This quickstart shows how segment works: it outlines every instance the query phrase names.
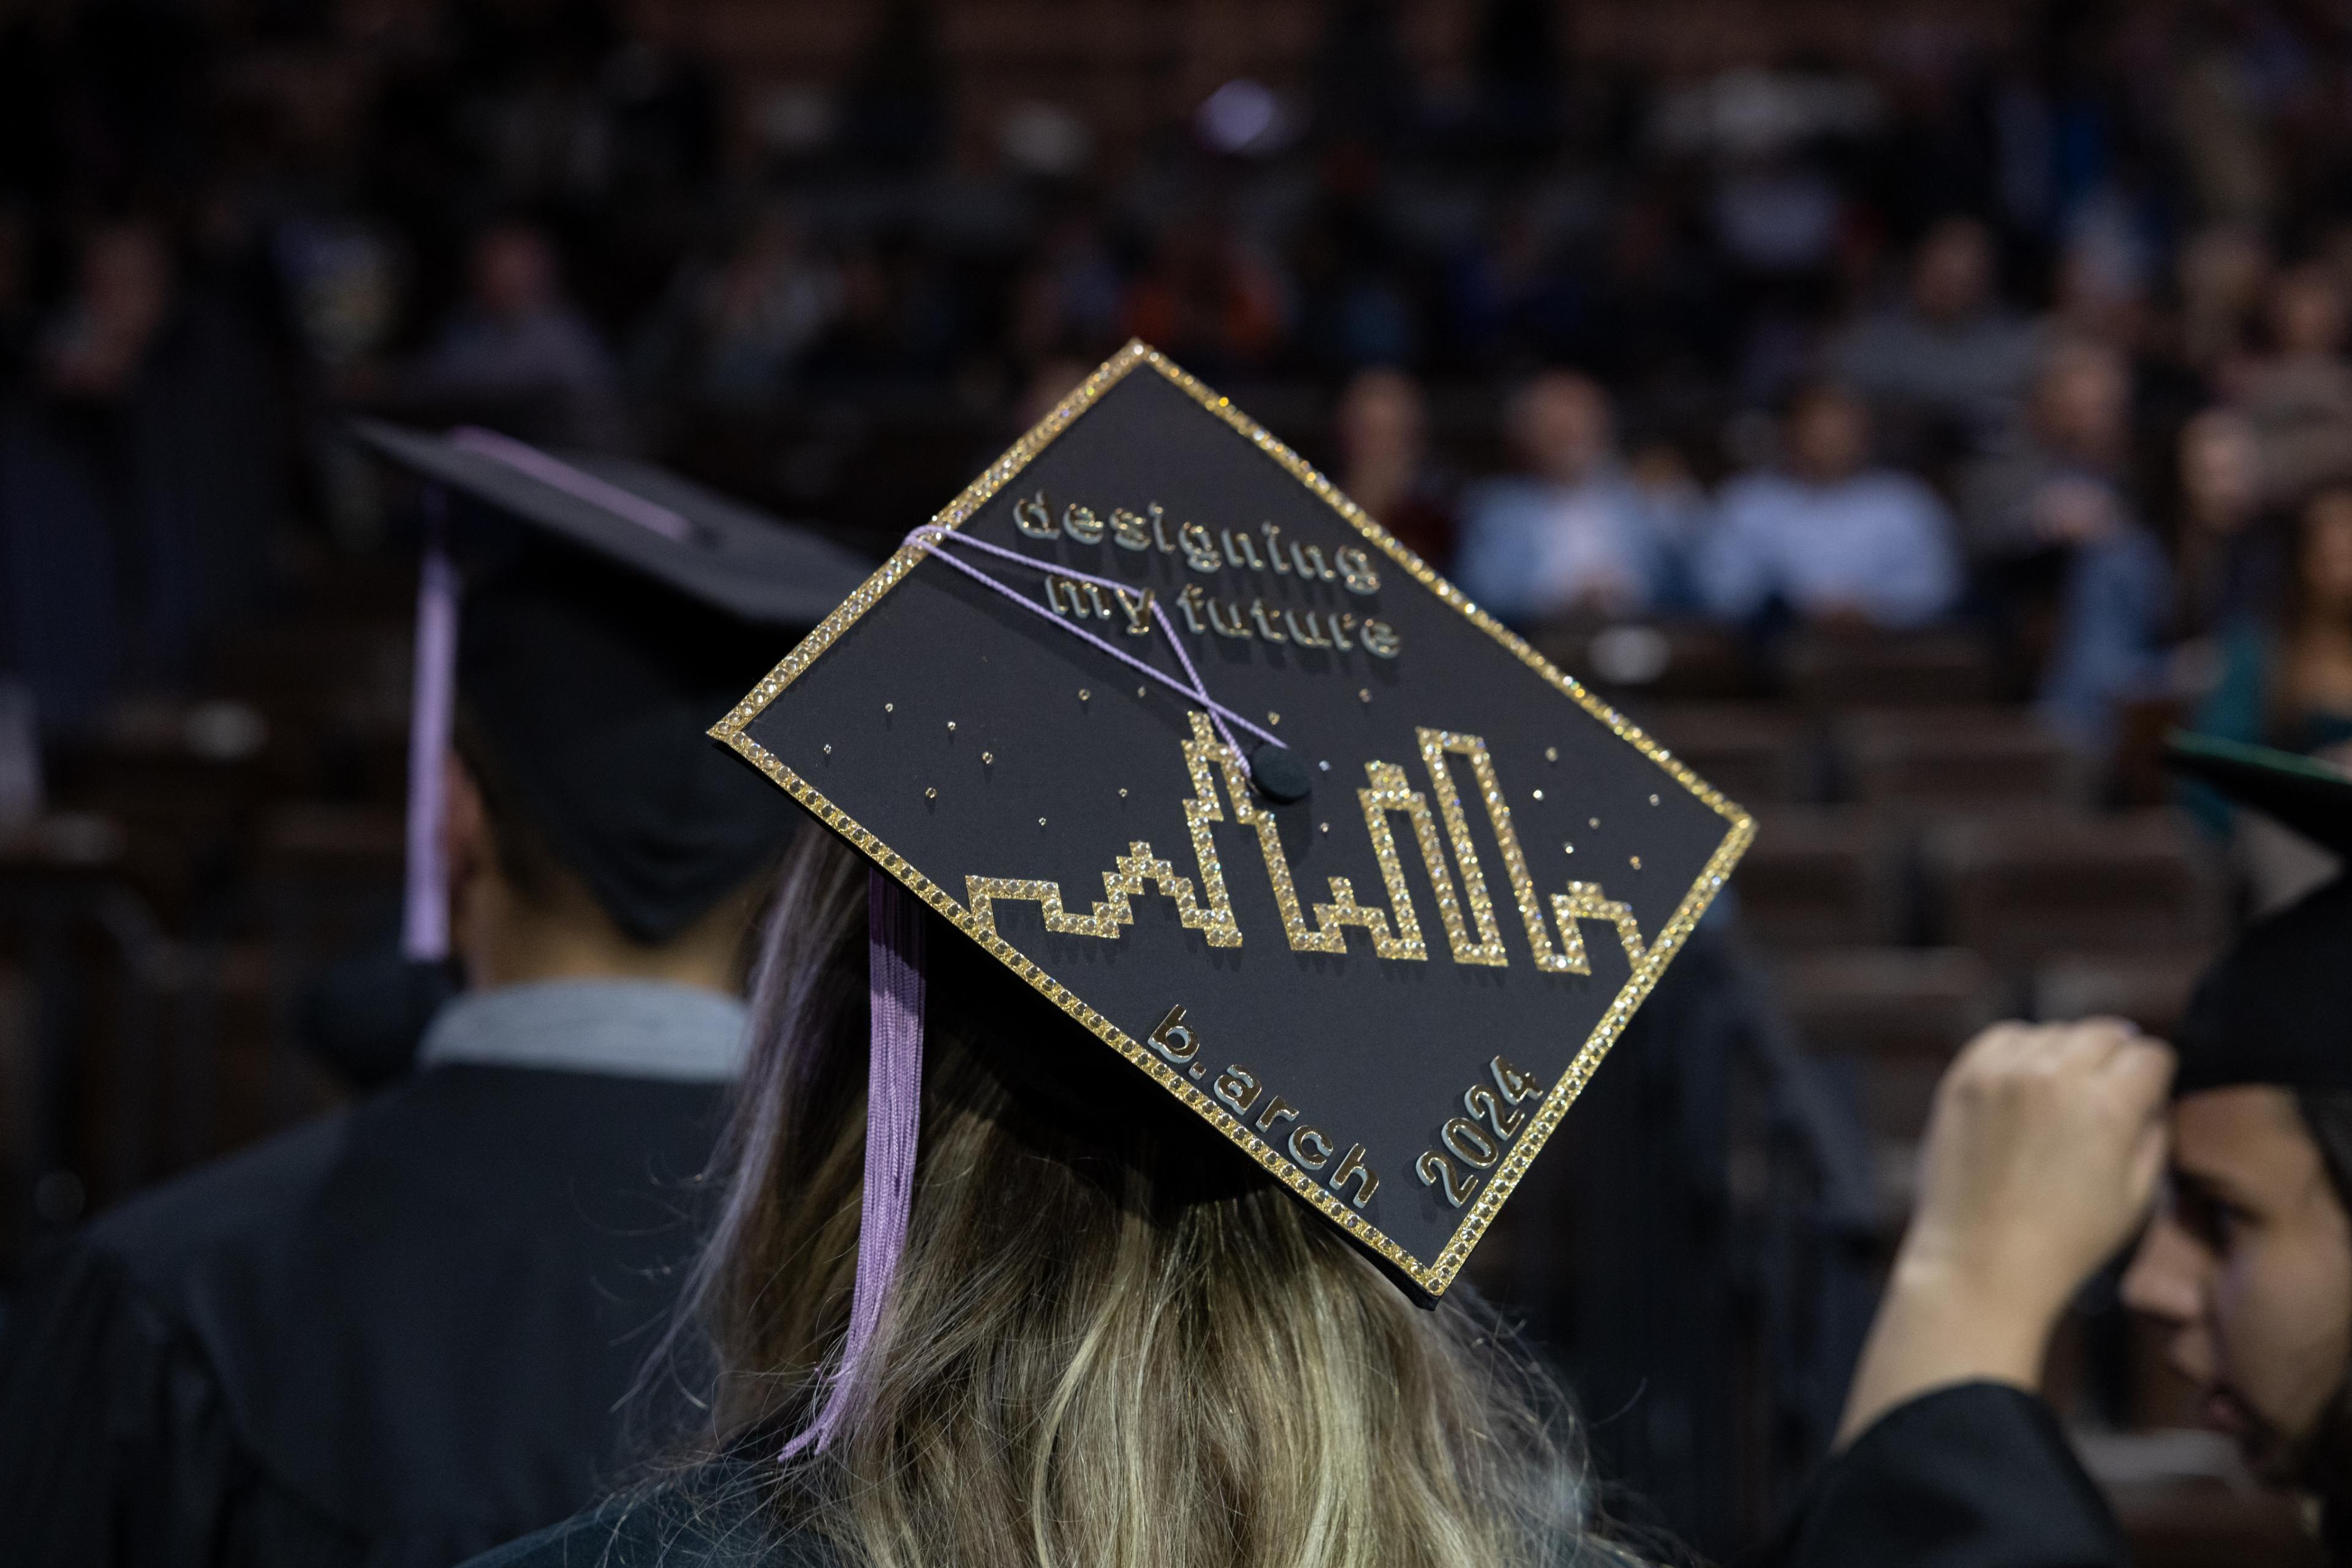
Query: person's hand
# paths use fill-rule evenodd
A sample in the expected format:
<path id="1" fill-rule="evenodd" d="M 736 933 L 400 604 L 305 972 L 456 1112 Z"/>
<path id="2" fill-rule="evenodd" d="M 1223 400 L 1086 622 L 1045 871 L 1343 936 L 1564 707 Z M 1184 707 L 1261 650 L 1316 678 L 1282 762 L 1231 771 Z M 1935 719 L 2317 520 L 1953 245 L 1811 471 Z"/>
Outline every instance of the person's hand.
<path id="1" fill-rule="evenodd" d="M 2166 1098 L 2173 1069 L 2172 1051 L 2116 1019 L 2095 1019 L 2068 1025 L 1997 1025 L 1966 1047 L 1938 1088 L 1922 1156 L 1919 1198 L 1851 1394 L 1840 1441 L 1853 1437 L 1890 1408 L 1935 1385 L 1981 1378 L 2034 1386 L 2051 1330 L 2079 1283 L 2126 1241 L 2147 1210 L 2164 1161 Z"/>

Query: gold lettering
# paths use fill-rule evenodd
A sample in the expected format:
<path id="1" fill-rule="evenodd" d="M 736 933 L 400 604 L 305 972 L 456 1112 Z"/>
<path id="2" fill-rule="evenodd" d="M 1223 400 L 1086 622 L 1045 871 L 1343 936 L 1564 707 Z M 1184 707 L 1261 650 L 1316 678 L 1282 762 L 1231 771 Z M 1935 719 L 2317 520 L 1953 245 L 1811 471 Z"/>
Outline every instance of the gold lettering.
<path id="1" fill-rule="evenodd" d="M 1078 543 L 1092 545 L 1101 543 L 1104 532 L 1103 524 L 1089 508 L 1072 502 L 1065 507 L 1061 521 L 1062 531 Z"/>
<path id="2" fill-rule="evenodd" d="M 1198 1052 L 1199 1041 L 1191 1030 L 1182 1023 L 1187 1010 L 1181 1004 L 1172 1006 L 1149 1037 L 1150 1044 L 1167 1060 L 1181 1064 L 1191 1061 Z"/>
<path id="3" fill-rule="evenodd" d="M 1325 563 L 1320 547 L 1312 545 L 1302 547 L 1294 544 L 1292 548 L 1297 565 L 1297 574 L 1304 580 L 1333 580 L 1334 574 Z"/>
<path id="4" fill-rule="evenodd" d="M 1378 1189 L 1380 1183 L 1376 1175 L 1363 1160 L 1366 1151 L 1362 1144 L 1354 1144 L 1343 1155 L 1328 1181 L 1333 1193 L 1344 1195 L 1347 1184 L 1353 1178 L 1359 1182 L 1358 1190 L 1350 1200 L 1353 1207 L 1360 1210 Z"/>
<path id="5" fill-rule="evenodd" d="M 1271 623 L 1263 598 L 1253 599 L 1250 612 L 1259 634 L 1267 641 L 1279 643 L 1288 640 Z"/>
<path id="6" fill-rule="evenodd" d="M 1222 528 L 1220 533 L 1226 559 L 1231 565 L 1250 570 L 1264 570 L 1263 563 L 1258 558 L 1254 542 L 1246 529 L 1243 530 L 1238 537 L 1238 551 L 1236 548 L 1236 536 L 1232 528 Z"/>
<path id="7" fill-rule="evenodd" d="M 1205 602 L 1211 625 L 1219 633 L 1229 638 L 1251 639 L 1253 635 L 1239 606 L 1229 601 L 1212 599 Z"/>
<path id="8" fill-rule="evenodd" d="M 1344 586 L 1350 591 L 1360 595 L 1368 595 L 1378 592 L 1380 579 L 1368 552 L 1360 547 L 1350 545 L 1337 549 L 1334 559 L 1339 567 Z"/>
<path id="9" fill-rule="evenodd" d="M 1204 634 L 1208 629 L 1202 622 L 1199 612 L 1199 603 L 1205 597 L 1198 585 L 1187 584 L 1179 595 L 1177 604 L 1187 623 L 1188 629 L 1195 634 Z"/>
<path id="10" fill-rule="evenodd" d="M 1230 1066 L 1218 1076 L 1212 1087 L 1213 1094 L 1236 1113 L 1245 1114 L 1255 1102 L 1260 1090 L 1258 1080 L 1236 1064 Z"/>
<path id="11" fill-rule="evenodd" d="M 1259 1132 L 1269 1132 L 1276 1122 L 1286 1119 L 1296 1119 L 1298 1113 L 1279 1094 L 1270 1096 L 1265 1110 L 1256 1119 L 1254 1124 Z"/>
<path id="12" fill-rule="evenodd" d="M 1147 504 L 1147 509 L 1152 537 L 1161 553 L 1173 553 L 1179 547 L 1169 539 L 1162 527 L 1164 517 L 1163 507 L 1157 501 Z"/>
<path id="13" fill-rule="evenodd" d="M 1349 651 L 1354 645 L 1349 640 L 1347 630 L 1355 624 L 1358 619 L 1353 613 L 1337 612 L 1328 616 L 1328 622 L 1336 647 L 1340 651 Z"/>
<path id="14" fill-rule="evenodd" d="M 1306 630 L 1301 630 L 1297 611 L 1285 610 L 1284 621 L 1288 627 L 1292 640 L 1304 646 L 1332 647 L 1331 640 L 1318 630 L 1317 613 L 1312 611 L 1306 612 Z"/>
<path id="15" fill-rule="evenodd" d="M 1280 526 L 1268 521 L 1261 525 L 1272 570 L 1277 574 L 1289 575 L 1292 570 L 1286 559 L 1284 549 L 1279 542 Z"/>
<path id="16" fill-rule="evenodd" d="M 1187 563 L 1193 570 L 1213 574 L 1219 570 L 1222 564 L 1215 539 L 1206 527 L 1196 522 L 1186 522 L 1178 528 L 1178 538 Z"/>
<path id="17" fill-rule="evenodd" d="M 1045 495 L 1041 488 L 1034 497 L 1015 500 L 1013 509 L 1013 517 L 1020 532 L 1032 538 L 1051 539 L 1059 536 L 1046 508 Z"/>
<path id="18" fill-rule="evenodd" d="M 1365 649 L 1376 656 L 1386 659 L 1395 658 L 1401 650 L 1402 639 L 1392 627 L 1381 620 L 1367 617 L 1363 622 L 1360 639 Z"/>
<path id="19" fill-rule="evenodd" d="M 1109 603 L 1105 601 L 1101 586 L 1090 582 L 1085 585 L 1093 604 L 1095 616 L 1107 620 L 1113 619 L 1114 612 Z"/>
<path id="20" fill-rule="evenodd" d="M 1123 507 L 1113 509 L 1109 517 L 1109 525 L 1114 541 L 1118 547 L 1134 551 L 1145 551 L 1151 548 L 1150 533 L 1144 518 Z"/>
<path id="21" fill-rule="evenodd" d="M 1306 1169 L 1319 1170 L 1335 1151 L 1334 1147 L 1319 1130 L 1308 1124 L 1302 1124 L 1292 1132 L 1287 1143 L 1287 1149 L 1293 1160 Z"/>
<path id="22" fill-rule="evenodd" d="M 1129 622 L 1127 630 L 1129 635 L 1149 635 L 1153 626 L 1152 611 L 1155 600 L 1155 591 L 1147 587 L 1138 598 L 1123 589 L 1114 589 L 1114 594 Z"/>

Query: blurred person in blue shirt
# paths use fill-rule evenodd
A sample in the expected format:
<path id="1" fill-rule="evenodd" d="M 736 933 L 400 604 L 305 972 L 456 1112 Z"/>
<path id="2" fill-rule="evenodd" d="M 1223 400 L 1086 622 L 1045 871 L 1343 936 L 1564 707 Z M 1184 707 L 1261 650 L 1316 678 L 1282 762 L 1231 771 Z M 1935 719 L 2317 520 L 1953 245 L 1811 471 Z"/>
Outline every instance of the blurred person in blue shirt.
<path id="1" fill-rule="evenodd" d="M 1525 472 L 1478 486 L 1468 500 L 1455 575 L 1458 584 L 1485 608 L 1508 622 L 1532 623 L 1575 615 L 1619 616 L 1651 609 L 1664 595 L 1672 573 L 1671 551 L 1617 456 L 1612 408 L 1604 389 L 1583 374 L 1556 369 L 1539 373 L 1517 390 L 1507 408 L 1507 429 Z"/>
<path id="2" fill-rule="evenodd" d="M 1695 563 L 1697 588 L 1708 612 L 1727 620 L 1748 620 L 1777 600 L 1803 620 L 1901 629 L 1929 622 L 1950 609 L 1961 591 L 1961 574 L 1949 513 L 1933 490 L 1911 474 L 1870 464 L 1872 430 L 1869 411 L 1849 390 L 1832 382 L 1801 389 L 1787 413 L 1784 464 L 1737 476 L 1721 492 L 1715 527 L 1700 544 Z"/>

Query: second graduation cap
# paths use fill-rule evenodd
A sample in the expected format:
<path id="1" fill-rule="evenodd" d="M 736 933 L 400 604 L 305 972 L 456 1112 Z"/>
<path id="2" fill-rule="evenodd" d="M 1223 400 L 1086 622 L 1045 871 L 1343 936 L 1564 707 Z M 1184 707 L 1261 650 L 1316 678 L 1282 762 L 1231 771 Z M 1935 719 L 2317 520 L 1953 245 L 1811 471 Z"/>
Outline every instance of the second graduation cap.
<path id="1" fill-rule="evenodd" d="M 440 960 L 448 949 L 440 835 L 443 759 L 459 703 L 468 710 L 498 789 L 632 940 L 667 942 L 745 878 L 793 828 L 792 815 L 700 738 L 710 707 L 727 700 L 772 656 L 764 648 L 814 625 L 872 570 L 870 561 L 652 465 L 605 455 L 552 454 L 486 429 L 433 434 L 359 419 L 352 431 L 371 449 L 422 479 L 440 498 L 420 588 L 408 833 L 409 882 L 404 946 L 410 959 Z"/>
<path id="2" fill-rule="evenodd" d="M 1449 1287 L 1488 1224 L 1726 879 L 1754 831 L 1748 816 L 1446 583 L 1266 431 L 1152 350 L 1130 343 L 828 615 L 712 732 L 948 920 L 1430 1298 Z"/>

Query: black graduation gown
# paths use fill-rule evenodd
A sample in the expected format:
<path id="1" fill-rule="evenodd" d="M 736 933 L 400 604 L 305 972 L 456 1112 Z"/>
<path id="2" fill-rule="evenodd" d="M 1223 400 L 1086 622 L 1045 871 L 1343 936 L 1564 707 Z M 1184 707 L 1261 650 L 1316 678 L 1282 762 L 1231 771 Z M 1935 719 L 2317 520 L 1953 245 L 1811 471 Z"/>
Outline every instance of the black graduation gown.
<path id="1" fill-rule="evenodd" d="M 35 1275 L 11 1314 L 0 1376 L 0 1553 L 18 1568 L 271 1568 L 283 1563 L 437 1568 L 563 1518 L 614 1485 L 631 1434 L 623 1406 L 663 1329 L 698 1233 L 694 1187 L 718 1128 L 718 1085 L 455 1063 L 425 1071 L 375 1099 L 180 1180 L 104 1216 Z"/>
<path id="2" fill-rule="evenodd" d="M 2130 1553 L 2113 1512 L 2077 1459 L 2052 1410 L 2040 1399 L 2013 1386 L 1980 1381 L 1933 1391 L 1902 1405 L 1874 1424 L 1813 1479 L 1790 1531 L 1765 1562 L 1780 1568 L 1837 1568 L 1864 1564 L 1905 1564 L 1908 1568 L 2129 1568 Z"/>

